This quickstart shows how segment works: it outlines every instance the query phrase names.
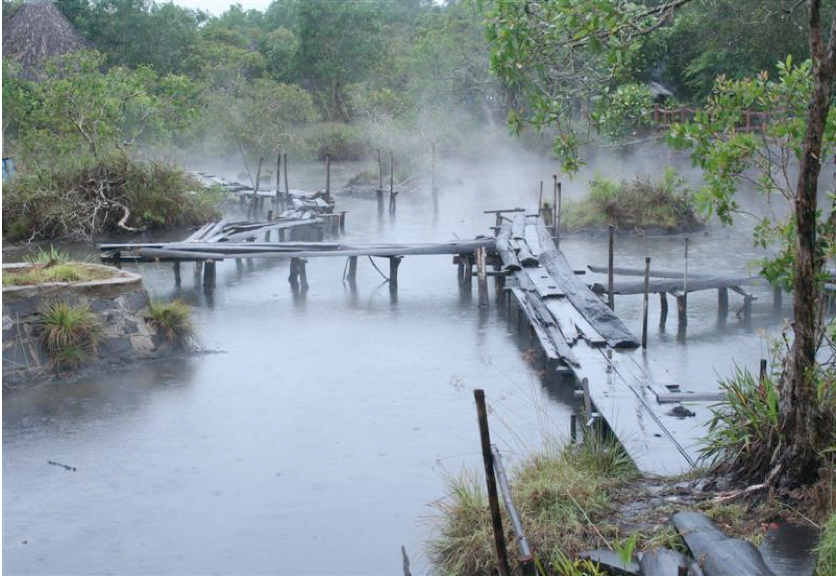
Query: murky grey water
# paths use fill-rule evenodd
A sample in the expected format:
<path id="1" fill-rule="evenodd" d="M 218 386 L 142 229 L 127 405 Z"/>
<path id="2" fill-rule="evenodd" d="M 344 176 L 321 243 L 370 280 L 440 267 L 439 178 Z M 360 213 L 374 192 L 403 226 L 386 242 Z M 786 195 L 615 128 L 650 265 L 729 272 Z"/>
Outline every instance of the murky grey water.
<path id="1" fill-rule="evenodd" d="M 361 261 L 356 292 L 342 283 L 343 259 L 313 259 L 308 265 L 309 293 L 295 296 L 287 284 L 287 262 L 258 261 L 240 272 L 232 261 L 218 264 L 218 288 L 209 296 L 184 268 L 182 288 L 174 288 L 170 265 L 140 265 L 148 289 L 158 298 L 182 297 L 193 305 L 202 345 L 215 353 L 117 371 L 69 384 L 57 383 L 5 394 L 3 401 L 3 567 L 6 574 L 208 574 L 391 574 L 400 571 L 400 545 L 406 545 L 417 574 L 428 568 L 422 551 L 434 500 L 445 495 L 444 476 L 478 464 L 479 444 L 471 389 L 484 388 L 490 403 L 492 432 L 502 451 L 520 457 L 568 431 L 567 391 L 547 389 L 523 358 L 513 332 L 496 308 L 478 312 L 474 299 L 460 294 L 450 257 L 407 257 L 400 268 L 398 296 L 393 297 L 372 265 Z M 435 219 L 428 198 L 399 197 L 397 218 L 378 220 L 375 201 L 339 198 L 339 208 L 349 210 L 346 241 L 437 241 L 486 234 L 494 218 L 480 211 L 535 203 L 538 179 L 549 179 L 554 166 L 521 161 L 508 167 L 461 167 L 442 193 L 442 213 Z M 731 314 L 724 324 L 717 321 L 714 294 L 691 295 L 687 338 L 677 338 L 674 308 L 666 330 L 651 322 L 649 352 L 655 377 L 697 390 L 715 389 L 717 376 L 728 374 L 735 363 L 754 367 L 766 351 L 760 329 L 776 330 L 771 300 L 756 303 L 751 324 L 745 325 Z M 717 230 L 691 238 L 691 270 L 743 271 L 754 253 L 748 231 Z M 659 268 L 680 268 L 683 238 L 619 240 L 617 264 L 639 266 L 647 254 Z M 571 238 L 562 245 L 574 267 L 606 263 L 605 239 Z M 638 333 L 640 297 L 618 299 L 617 310 Z M 320 187 L 322 177 L 306 170 L 292 187 Z M 345 180 L 358 166 L 338 166 L 333 180 Z M 50 460 L 76 467 L 75 472 L 46 464 Z M 570 196 L 582 188 L 581 181 L 566 187 Z M 652 301 L 651 318 L 658 313 L 658 300 Z"/>

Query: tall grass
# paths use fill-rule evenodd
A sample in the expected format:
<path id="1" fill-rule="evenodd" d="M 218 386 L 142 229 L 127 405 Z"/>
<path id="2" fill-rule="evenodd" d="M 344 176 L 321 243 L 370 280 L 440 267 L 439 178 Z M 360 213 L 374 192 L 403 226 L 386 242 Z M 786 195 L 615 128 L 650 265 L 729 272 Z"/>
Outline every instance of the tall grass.
<path id="1" fill-rule="evenodd" d="M 97 317 L 86 305 L 73 305 L 64 301 L 53 301 L 45 304 L 41 312 L 41 342 L 57 369 L 70 369 L 88 361 L 96 353 L 103 330 L 101 323 Z"/>
<path id="2" fill-rule="evenodd" d="M 168 303 L 164 303 L 152 301 L 149 306 L 147 320 L 149 324 L 165 337 L 166 341 L 178 348 L 186 347 L 195 337 L 195 330 L 191 315 L 193 309 L 178 298 Z"/>
<path id="3" fill-rule="evenodd" d="M 836 574 L 836 512 L 833 512 L 826 523 L 816 550 L 818 557 L 818 562 L 816 572 L 816 576 L 831 576 Z"/>
<path id="4" fill-rule="evenodd" d="M 609 494 L 636 476 L 636 468 L 621 447 L 611 440 L 590 433 L 588 442 L 582 445 L 549 448 L 529 458 L 513 471 L 510 479 L 513 498 L 522 520 L 524 533 L 538 554 L 541 565 L 551 573 L 559 573 L 571 565 L 583 574 L 584 565 L 566 559 L 586 548 L 608 545 L 597 525 L 614 508 Z M 448 480 L 449 496 L 436 504 L 437 535 L 429 544 L 429 556 L 437 572 L 445 574 L 494 574 L 496 569 L 492 531 L 482 475 L 466 473 Z M 510 522 L 505 523 L 506 542 L 514 542 Z"/>
<path id="5" fill-rule="evenodd" d="M 581 201 L 566 201 L 562 207 L 561 226 L 567 231 L 596 231 L 610 225 L 622 230 L 642 230 L 652 228 L 668 231 L 687 231 L 699 229 L 704 225 L 697 214 L 690 191 L 682 178 L 668 168 L 662 178 L 654 183 L 647 175 L 639 174 L 631 181 L 623 180 L 619 182 L 596 175 L 590 184 L 590 195 Z"/>

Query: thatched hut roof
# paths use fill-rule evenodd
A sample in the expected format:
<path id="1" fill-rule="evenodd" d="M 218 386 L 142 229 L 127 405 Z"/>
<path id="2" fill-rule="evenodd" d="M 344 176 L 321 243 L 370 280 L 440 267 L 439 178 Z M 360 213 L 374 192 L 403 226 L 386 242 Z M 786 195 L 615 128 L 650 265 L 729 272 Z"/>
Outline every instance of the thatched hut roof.
<path id="1" fill-rule="evenodd" d="M 33 71 L 40 67 L 45 59 L 75 51 L 89 48 L 88 44 L 60 11 L 50 0 L 26 0 L 15 13 L 2 23 L 2 52 L 4 58 L 13 58 L 20 61 L 25 71 Z"/>

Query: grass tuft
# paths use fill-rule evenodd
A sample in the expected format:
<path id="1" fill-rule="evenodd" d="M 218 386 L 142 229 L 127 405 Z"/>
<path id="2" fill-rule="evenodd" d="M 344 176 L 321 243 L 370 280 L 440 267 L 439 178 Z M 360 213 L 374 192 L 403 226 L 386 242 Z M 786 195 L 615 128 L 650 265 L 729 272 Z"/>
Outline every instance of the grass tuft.
<path id="1" fill-rule="evenodd" d="M 818 562 L 816 572 L 816 576 L 830 576 L 836 573 L 836 511 L 830 515 L 830 516 L 824 527 L 816 552 L 818 556 Z"/>
<path id="2" fill-rule="evenodd" d="M 24 286 L 55 282 L 81 282 L 113 278 L 117 271 L 102 267 L 79 262 L 72 262 L 56 260 L 52 263 L 46 263 L 34 264 L 29 267 L 17 269 L 7 269 L 3 270 L 2 286 Z"/>
<path id="3" fill-rule="evenodd" d="M 638 174 L 633 181 L 618 182 L 596 175 L 590 183 L 590 195 L 581 201 L 566 201 L 562 207 L 561 227 L 568 232 L 602 230 L 610 224 L 621 230 L 632 230 L 659 229 L 671 232 L 700 230 L 704 225 L 697 214 L 690 191 L 681 177 L 677 176 L 673 170 L 668 169 L 659 181 L 653 182 L 647 175 Z"/>
<path id="4" fill-rule="evenodd" d="M 41 342 L 57 369 L 70 369 L 88 361 L 97 351 L 103 330 L 102 326 L 98 318 L 86 305 L 73 305 L 63 301 L 53 301 L 46 304 L 41 313 L 41 323 L 42 327 Z"/>
<path id="5" fill-rule="evenodd" d="M 176 299 L 168 303 L 150 302 L 147 322 L 165 337 L 168 342 L 176 347 L 185 347 L 194 339 L 195 335 L 194 325 L 191 317 L 192 308 L 181 300 Z"/>

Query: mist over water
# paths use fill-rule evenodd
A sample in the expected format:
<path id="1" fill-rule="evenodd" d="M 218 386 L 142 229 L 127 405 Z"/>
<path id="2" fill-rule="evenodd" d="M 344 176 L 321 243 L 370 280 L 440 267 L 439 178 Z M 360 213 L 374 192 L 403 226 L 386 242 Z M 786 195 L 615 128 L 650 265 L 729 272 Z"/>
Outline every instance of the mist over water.
<path id="1" fill-rule="evenodd" d="M 405 545 L 417 574 L 429 569 L 422 547 L 430 531 L 431 502 L 445 496 L 444 476 L 482 465 L 471 390 L 484 387 L 490 406 L 491 434 L 503 453 L 516 462 L 555 437 L 567 436 L 572 392 L 544 381 L 522 353 L 528 345 L 493 302 L 487 313 L 478 311 L 475 296 L 460 292 L 450 256 L 406 257 L 400 267 L 398 292 L 392 296 L 380 273 L 365 259 L 359 262 L 356 290 L 343 283 L 344 259 L 312 257 L 307 266 L 310 289 L 305 295 L 290 292 L 287 261 L 256 260 L 239 268 L 233 260 L 218 263 L 216 290 L 207 294 L 185 264 L 182 287 L 175 287 L 170 264 L 142 264 L 136 267 L 152 296 L 165 300 L 178 296 L 193 305 L 202 347 L 211 353 L 112 371 L 75 382 L 45 384 L 5 394 L 3 422 L 3 565 L 7 573 L 55 574 L 128 573 L 159 574 L 237 573 L 326 574 L 392 574 L 401 570 L 400 546 Z M 538 201 L 541 179 L 548 199 L 557 162 L 486 141 L 494 155 L 485 163 L 439 154 L 440 211 L 436 215 L 428 192 L 399 194 L 396 217 L 378 217 L 376 200 L 340 197 L 339 186 L 360 170 L 376 169 L 376 162 L 332 163 L 332 181 L 339 210 L 349 210 L 343 242 L 429 242 L 488 235 L 495 219 L 483 210 L 529 206 Z M 762 287 L 749 324 L 734 314 L 741 304 L 730 294 L 730 316 L 719 320 L 715 292 L 690 294 L 687 333 L 678 333 L 673 302 L 666 327 L 658 327 L 658 297 L 651 300 L 648 365 L 657 381 L 680 384 L 684 390 L 710 390 L 737 365 L 754 368 L 766 352 L 764 334 L 775 334 L 789 311 L 789 297 L 780 313 L 772 311 L 771 290 Z M 653 144 L 626 154 L 600 151 L 573 180 L 561 177 L 566 198 L 581 197 L 593 173 L 631 179 L 637 171 L 659 176 L 667 162 L 697 185 L 698 177 L 685 157 Z M 760 254 L 752 247 L 751 228 L 744 222 L 732 229 L 713 224 L 708 232 L 690 235 L 689 271 L 745 273 Z M 656 269 L 682 270 L 684 263 L 684 236 L 618 237 L 615 264 L 639 268 L 649 255 Z M 607 264 L 606 238 L 581 235 L 562 239 L 561 246 L 575 269 Z M 290 188 L 324 188 L 324 164 L 290 165 Z M 617 297 L 616 310 L 635 334 L 640 333 L 640 297 Z M 48 459 L 76 467 L 76 473 L 47 464 Z M 757 207 L 757 195 L 743 190 L 743 199 Z M 387 275 L 386 260 L 376 264 Z"/>

